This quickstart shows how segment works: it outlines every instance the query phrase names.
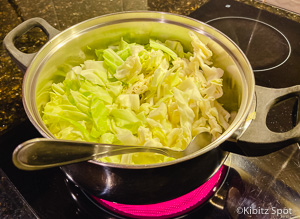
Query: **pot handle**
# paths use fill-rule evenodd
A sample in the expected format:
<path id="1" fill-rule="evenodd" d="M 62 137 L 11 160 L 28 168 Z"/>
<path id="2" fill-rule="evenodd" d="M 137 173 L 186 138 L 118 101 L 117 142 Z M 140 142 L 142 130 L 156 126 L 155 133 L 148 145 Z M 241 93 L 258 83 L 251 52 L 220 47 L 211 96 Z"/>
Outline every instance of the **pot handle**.
<path id="1" fill-rule="evenodd" d="M 38 17 L 36 18 L 32 18 L 27 20 L 23 22 L 17 26 L 7 34 L 3 41 L 3 45 L 11 57 L 22 71 L 25 72 L 27 68 L 36 54 L 37 53 L 24 53 L 17 49 L 14 44 L 14 40 L 31 29 L 35 27 L 40 27 L 48 37 L 48 40 L 51 39 L 60 32 L 60 31 L 51 26 L 50 24 L 43 19 Z"/>
<path id="2" fill-rule="evenodd" d="M 282 133 L 277 133 L 272 131 L 267 128 L 266 122 L 267 116 L 269 111 L 273 105 L 283 100 L 293 97 L 300 97 L 300 84 L 295 86 L 278 89 L 269 88 L 258 86 L 256 86 L 256 96 L 257 100 L 256 111 L 256 118 L 252 120 L 249 126 L 237 139 L 237 143 L 240 148 L 244 153 L 246 155 L 252 154 L 259 151 L 270 151 L 267 153 L 273 152 L 279 149 L 294 143 L 300 142 L 300 121 L 292 130 Z M 297 119 L 299 119 L 299 114 L 300 112 L 297 112 Z"/>

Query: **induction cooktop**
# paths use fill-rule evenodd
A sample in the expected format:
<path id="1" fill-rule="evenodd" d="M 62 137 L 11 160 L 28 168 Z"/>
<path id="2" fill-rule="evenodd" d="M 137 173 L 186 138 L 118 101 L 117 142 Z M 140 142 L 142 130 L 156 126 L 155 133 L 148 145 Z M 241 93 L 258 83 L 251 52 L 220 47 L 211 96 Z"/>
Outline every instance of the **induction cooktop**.
<path id="1" fill-rule="evenodd" d="M 217 190 L 205 202 L 180 216 L 177 218 L 295 218 L 300 215 L 300 150 L 298 144 L 294 144 L 273 153 L 258 157 L 248 157 L 231 154 L 226 162 L 226 177 L 222 178 Z M 282 88 L 300 84 L 300 24 L 286 18 L 249 5 L 231 0 L 212 0 L 193 12 L 190 16 L 214 27 L 225 33 L 241 48 L 248 58 L 253 68 L 256 82 L 259 85 L 274 88 Z M 19 170 L 11 163 L 11 155 L 14 148 L 23 141 L 40 136 L 31 123 L 27 120 L 10 131 L 0 138 L 0 162 L 1 166 L 0 173 L 1 178 L 0 189 L 0 218 L 128 218 L 103 204 L 97 203 L 85 192 L 67 180 L 62 171 L 58 168 L 29 172 Z M 283 132 L 293 128 L 299 119 L 299 102 L 296 98 L 277 105 L 269 112 L 268 126 L 272 131 Z"/>

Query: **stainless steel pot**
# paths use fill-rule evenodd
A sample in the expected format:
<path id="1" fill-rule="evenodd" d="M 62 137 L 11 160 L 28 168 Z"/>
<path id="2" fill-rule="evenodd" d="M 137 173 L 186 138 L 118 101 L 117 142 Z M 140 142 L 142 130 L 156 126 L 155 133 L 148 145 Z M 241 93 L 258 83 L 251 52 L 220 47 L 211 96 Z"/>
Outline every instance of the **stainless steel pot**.
<path id="1" fill-rule="evenodd" d="M 228 149 L 233 151 L 237 148 L 246 155 L 261 149 L 277 149 L 300 140 L 300 124 L 287 133 L 275 133 L 270 131 L 265 124 L 267 114 L 271 106 L 282 99 L 295 95 L 299 96 L 300 86 L 296 86 L 283 89 L 272 89 L 255 86 L 254 77 L 251 66 L 242 51 L 225 35 L 208 25 L 187 17 L 167 13 L 155 12 L 126 12 L 98 17 L 80 23 L 61 32 L 55 29 L 41 18 L 35 18 L 25 21 L 9 33 L 4 40 L 4 46 L 14 60 L 22 70 L 26 71 L 23 83 L 23 103 L 29 119 L 39 132 L 46 138 L 54 138 L 42 121 L 40 114 L 44 104 L 48 97 L 47 91 L 52 83 L 61 80 L 61 68 L 65 71 L 87 59 L 95 58 L 86 47 L 94 48 L 103 47 L 123 37 L 128 40 L 140 43 L 147 43 L 146 39 L 155 38 L 160 40 L 173 39 L 181 41 L 186 49 L 190 49 L 188 31 L 195 31 L 201 40 L 207 44 L 213 52 L 215 65 L 225 70 L 223 90 L 224 94 L 220 101 L 228 111 L 236 111 L 236 116 L 226 131 L 217 139 L 206 147 L 189 156 L 165 163 L 144 165 L 124 165 L 91 161 L 61 167 L 66 176 L 77 185 L 92 195 L 116 202 L 134 204 L 143 204 L 160 202 L 180 196 L 196 188 L 214 174 L 224 162 L 228 154 Z M 48 43 L 36 54 L 25 54 L 16 49 L 13 42 L 15 38 L 21 35 L 33 27 L 41 27 L 50 39 Z M 249 117 L 256 110 L 256 119 Z"/>

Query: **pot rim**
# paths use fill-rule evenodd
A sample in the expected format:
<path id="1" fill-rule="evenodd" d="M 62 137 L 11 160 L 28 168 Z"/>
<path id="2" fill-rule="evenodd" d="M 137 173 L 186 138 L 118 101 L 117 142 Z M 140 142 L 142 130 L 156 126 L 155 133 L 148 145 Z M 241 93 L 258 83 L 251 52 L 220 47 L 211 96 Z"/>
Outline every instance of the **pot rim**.
<path id="1" fill-rule="evenodd" d="M 23 96 L 22 99 L 26 114 L 31 122 L 39 132 L 43 136 L 47 138 L 56 138 L 51 134 L 47 134 L 36 120 L 30 111 L 30 105 L 29 107 L 25 97 L 25 91 L 27 90 L 26 83 L 29 77 L 29 73 L 39 54 L 53 42 L 57 38 L 62 35 L 67 33 L 74 28 L 92 21 L 104 18 L 127 14 L 143 16 L 148 21 L 153 21 L 165 23 L 169 23 L 163 18 L 165 14 L 170 18 L 179 18 L 187 21 L 194 22 L 195 26 L 193 26 L 175 21 L 170 21 L 171 24 L 176 24 L 194 31 L 200 34 L 207 36 L 219 44 L 231 57 L 239 68 L 240 70 L 242 68 L 234 54 L 218 38 L 202 29 L 200 29 L 202 25 L 225 38 L 230 44 L 234 46 L 242 57 L 247 66 L 249 72 L 251 72 L 250 79 L 250 83 L 247 83 L 244 75 L 241 76 L 243 85 L 247 87 L 242 90 L 247 93 L 243 95 L 243 99 L 248 98 L 246 100 L 242 100 L 238 113 L 242 112 L 238 121 L 234 120 L 227 129 L 222 134 L 222 135 L 204 148 L 188 156 L 170 161 L 159 163 L 139 165 L 108 163 L 101 162 L 94 160 L 86 161 L 94 164 L 107 167 L 126 169 L 147 169 L 168 166 L 189 160 L 199 156 L 217 147 L 235 134 L 238 129 L 242 127 L 253 106 L 253 102 L 255 91 L 255 81 L 253 71 L 249 61 L 246 56 L 238 46 L 227 36 L 220 31 L 210 25 L 190 17 L 167 12 L 153 11 L 126 11 L 124 12 L 118 12 L 91 18 L 76 24 L 62 31 L 51 39 L 38 51 L 36 56 L 33 59 L 27 69 L 23 80 L 22 91 Z M 83 29 L 75 34 L 79 35 L 86 33 L 86 32 L 99 27 L 109 25 L 119 21 L 125 22 L 128 21 L 140 21 L 140 19 L 131 17 L 131 18 L 121 20 L 116 19 L 111 22 L 102 23 L 100 22 L 96 25 Z M 37 108 L 35 101 L 32 107 Z M 201 24 L 197 28 L 196 24 Z M 64 43 L 69 40 L 64 39 Z M 35 82 L 37 81 L 37 77 L 35 77 Z M 149 18 L 145 16 L 150 15 Z"/>

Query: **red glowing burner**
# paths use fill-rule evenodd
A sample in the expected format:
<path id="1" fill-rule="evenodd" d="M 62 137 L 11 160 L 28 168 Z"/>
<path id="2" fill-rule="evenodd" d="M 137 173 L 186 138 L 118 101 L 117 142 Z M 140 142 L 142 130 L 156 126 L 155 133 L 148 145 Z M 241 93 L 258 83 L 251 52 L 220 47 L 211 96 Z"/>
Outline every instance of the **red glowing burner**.
<path id="1" fill-rule="evenodd" d="M 93 198 L 99 203 L 103 206 L 112 211 L 121 215 L 133 218 L 169 218 L 179 216 L 184 214 L 199 206 L 205 202 L 214 194 L 216 190 L 220 185 L 225 177 L 227 170 L 227 166 L 222 166 L 209 180 L 196 189 L 180 197 L 167 201 L 159 203 L 143 205 L 134 205 L 122 204 L 108 201 L 94 197 Z"/>

